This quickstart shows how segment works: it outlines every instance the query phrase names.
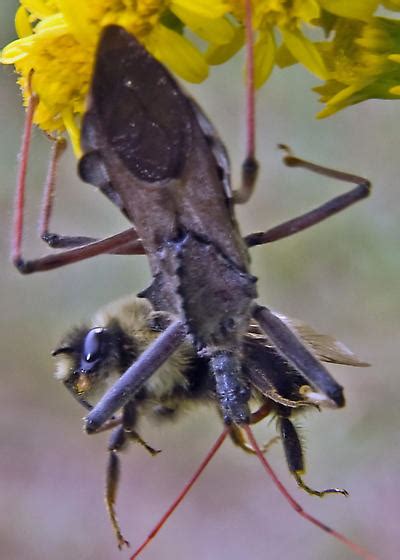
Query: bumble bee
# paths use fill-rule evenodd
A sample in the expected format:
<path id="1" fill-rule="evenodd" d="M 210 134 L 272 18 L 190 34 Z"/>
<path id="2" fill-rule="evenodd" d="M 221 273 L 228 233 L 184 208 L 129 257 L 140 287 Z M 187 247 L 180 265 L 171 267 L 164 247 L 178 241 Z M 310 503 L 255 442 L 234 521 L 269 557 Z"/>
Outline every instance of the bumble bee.
<path id="1" fill-rule="evenodd" d="M 55 375 L 89 411 L 140 355 L 175 319 L 172 314 L 154 309 L 149 300 L 131 295 L 113 302 L 97 312 L 89 324 L 74 328 L 65 336 L 53 353 L 56 359 Z M 142 418 L 152 421 L 162 421 L 175 418 L 183 411 L 196 404 L 207 404 L 219 409 L 214 377 L 210 372 L 207 358 L 199 356 L 188 335 L 182 344 L 142 386 L 123 407 L 121 416 L 110 420 L 105 429 L 115 427 L 109 445 L 106 500 L 108 509 L 120 546 L 127 542 L 123 539 L 114 508 L 119 472 L 118 452 L 131 441 L 140 442 L 150 453 L 157 453 L 137 432 Z M 255 423 L 271 415 L 276 417 L 279 435 L 282 442 L 289 470 L 300 486 L 309 493 L 320 496 L 329 493 L 347 494 L 345 490 L 333 488 L 321 491 L 314 490 L 303 482 L 304 462 L 301 442 L 291 417 L 309 408 L 333 406 L 331 399 L 310 387 L 305 377 L 281 356 L 254 320 L 243 340 L 243 368 L 250 385 L 251 423 Z M 330 336 L 320 334 L 302 322 L 279 315 L 280 319 L 294 332 L 317 358 L 326 362 L 356 366 L 366 366 L 347 347 Z M 229 428 L 232 441 L 248 452 L 254 452 L 246 441 L 240 426 L 233 424 Z"/>

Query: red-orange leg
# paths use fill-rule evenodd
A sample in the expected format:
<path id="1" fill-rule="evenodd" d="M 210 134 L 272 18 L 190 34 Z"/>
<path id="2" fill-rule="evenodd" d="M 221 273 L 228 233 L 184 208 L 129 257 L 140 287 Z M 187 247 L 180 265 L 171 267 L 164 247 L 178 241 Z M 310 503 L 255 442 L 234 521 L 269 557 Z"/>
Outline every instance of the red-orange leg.
<path id="1" fill-rule="evenodd" d="M 256 156 L 255 103 L 254 56 L 254 35 L 252 21 L 252 11 L 251 0 L 245 0 L 245 21 L 246 53 L 246 127 L 247 131 L 246 146 L 246 156 L 242 166 L 241 187 L 234 192 L 233 199 L 235 203 L 245 203 L 250 199 L 255 187 L 258 171 L 258 164 Z"/>
<path id="2" fill-rule="evenodd" d="M 135 560 L 141 553 L 144 549 L 157 534 L 175 510 L 180 504 L 188 493 L 219 449 L 221 447 L 229 432 L 229 427 L 225 427 L 225 428 L 200 465 L 192 477 L 169 508 L 149 534 L 144 542 L 137 549 L 131 557 L 130 560 Z"/>
<path id="3" fill-rule="evenodd" d="M 351 551 L 364 560 L 377 560 L 377 557 L 373 555 L 368 551 L 359 545 L 355 543 L 342 534 L 328 526 L 304 510 L 300 504 L 293 498 L 279 479 L 263 454 L 252 432 L 251 428 L 247 425 L 243 425 L 243 428 L 246 433 L 248 440 L 252 446 L 257 456 L 270 477 L 278 489 L 293 509 L 308 521 L 315 525 L 322 530 L 328 533 L 341 542 Z"/>
<path id="4" fill-rule="evenodd" d="M 53 255 L 49 255 L 33 260 L 25 260 L 22 255 L 22 247 L 24 222 L 25 195 L 27 171 L 32 132 L 34 113 L 39 101 L 35 94 L 31 94 L 27 109 L 20 158 L 14 214 L 11 256 L 13 263 L 21 273 L 30 273 L 49 270 L 90 258 L 103 253 L 126 254 L 145 254 L 144 249 L 133 227 L 120 233 L 101 240 L 84 237 L 69 237 L 50 234 L 48 230 L 53 206 L 56 178 L 56 173 L 59 160 L 65 148 L 65 141 L 61 139 L 55 141 L 45 184 L 41 214 L 39 222 L 39 232 L 43 239 L 52 247 L 74 247 L 73 249 Z"/>

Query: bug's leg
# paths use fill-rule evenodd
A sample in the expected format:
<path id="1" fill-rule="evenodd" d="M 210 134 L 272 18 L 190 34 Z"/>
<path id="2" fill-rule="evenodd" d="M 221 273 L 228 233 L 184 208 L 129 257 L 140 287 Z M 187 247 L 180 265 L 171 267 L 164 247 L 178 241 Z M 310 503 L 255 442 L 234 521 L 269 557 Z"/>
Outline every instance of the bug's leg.
<path id="1" fill-rule="evenodd" d="M 229 427 L 225 426 L 223 431 L 214 444 L 194 474 L 171 505 L 158 522 L 141 545 L 139 546 L 129 560 L 135 560 L 147 546 L 151 541 L 155 537 L 166 522 L 183 500 L 217 452 L 222 445 L 227 436 L 229 431 Z"/>
<path id="2" fill-rule="evenodd" d="M 53 233 L 49 231 L 51 217 L 53 210 L 55 194 L 57 170 L 59 161 L 66 148 L 66 142 L 62 137 L 53 139 L 53 146 L 46 179 L 44 189 L 38 228 L 41 239 L 47 243 L 50 248 L 59 249 L 69 249 L 95 243 L 100 241 L 99 239 L 85 236 L 69 236 Z M 138 243 L 137 244 L 138 237 L 135 233 L 134 228 L 130 228 L 131 236 L 130 241 L 117 249 L 111 252 L 115 254 L 136 254 Z"/>
<path id="3" fill-rule="evenodd" d="M 331 488 L 320 491 L 314 489 L 305 484 L 302 479 L 301 476 L 305 471 L 303 450 L 300 439 L 295 427 L 289 418 L 281 416 L 278 423 L 286 459 L 290 473 L 293 475 L 299 487 L 300 487 L 308 493 L 315 496 L 322 497 L 328 494 L 341 494 L 348 497 L 348 493 L 346 490 L 337 488 Z"/>
<path id="4" fill-rule="evenodd" d="M 236 204 L 246 203 L 250 198 L 253 192 L 256 183 L 259 166 L 255 154 L 256 150 L 255 145 L 256 134 L 255 127 L 255 94 L 254 71 L 254 36 L 252 22 L 252 15 L 251 0 L 245 0 L 245 23 L 246 45 L 246 117 L 247 125 L 246 156 L 242 165 L 241 186 L 233 194 L 233 200 Z"/>
<path id="5" fill-rule="evenodd" d="M 132 235 L 136 236 L 135 230 L 130 229 L 107 238 L 91 243 L 55 254 L 48 255 L 32 260 L 25 260 L 22 256 L 20 252 L 13 253 L 13 262 L 17 269 L 23 274 L 28 274 L 51 270 L 94 257 L 101 254 L 113 253 L 118 254 L 145 254 L 141 241 L 137 238 L 132 241 Z"/>
<path id="6" fill-rule="evenodd" d="M 86 418 L 85 425 L 87 433 L 93 433 L 98 429 L 119 409 L 124 406 L 153 374 L 177 349 L 183 341 L 187 333 L 185 324 L 180 321 L 175 321 L 163 332 L 159 336 L 139 357 L 123 374 L 118 380 L 105 394 L 96 405 Z"/>
<path id="7" fill-rule="evenodd" d="M 269 243 L 293 235 L 310 227 L 349 207 L 353 204 L 365 198 L 370 194 L 371 186 L 370 182 L 365 178 L 355 175 L 320 166 L 316 164 L 300 159 L 292 155 L 291 151 L 285 145 L 280 145 L 281 148 L 286 150 L 287 154 L 283 160 L 289 167 L 301 167 L 324 176 L 331 177 L 341 181 L 356 184 L 357 186 L 349 191 L 332 199 L 312 210 L 272 228 L 264 232 L 251 233 L 244 238 L 249 247 Z"/>
<path id="8" fill-rule="evenodd" d="M 133 228 L 104 240 L 96 241 L 86 246 L 79 247 L 66 252 L 47 256 L 33 260 L 25 260 L 22 256 L 22 247 L 24 216 L 26 178 L 32 131 L 34 113 L 39 101 L 38 97 L 32 93 L 27 107 L 18 174 L 13 226 L 13 237 L 11 255 L 13 263 L 21 273 L 28 273 L 49 270 L 105 253 L 110 252 L 120 252 L 124 254 L 144 254 L 142 245 Z M 40 230 L 45 234 L 48 227 L 51 214 L 57 164 L 65 146 L 64 140 L 58 138 L 54 145 L 45 187 L 43 208 L 40 223 Z M 70 245 L 75 245 L 72 241 Z"/>
<path id="9" fill-rule="evenodd" d="M 300 504 L 291 496 L 277 476 L 259 447 L 255 438 L 249 425 L 244 425 L 243 428 L 247 436 L 250 443 L 255 451 L 258 458 L 267 473 L 273 481 L 277 488 L 295 511 L 305 519 L 316 526 L 320 529 L 329 534 L 341 542 L 350 550 L 365 560 L 377 560 L 377 558 L 368 551 L 339 532 L 328 526 L 324 523 L 304 510 Z"/>
<path id="10" fill-rule="evenodd" d="M 329 372 L 315 356 L 304 346 L 300 340 L 283 321 L 266 307 L 255 304 L 252 311 L 253 316 L 259 324 L 261 328 L 268 336 L 280 354 L 292 364 L 295 368 L 299 370 L 310 383 L 312 387 L 316 388 L 326 395 L 331 400 L 333 404 L 339 407 L 344 406 L 345 402 L 343 394 L 343 389 L 335 380 Z"/>

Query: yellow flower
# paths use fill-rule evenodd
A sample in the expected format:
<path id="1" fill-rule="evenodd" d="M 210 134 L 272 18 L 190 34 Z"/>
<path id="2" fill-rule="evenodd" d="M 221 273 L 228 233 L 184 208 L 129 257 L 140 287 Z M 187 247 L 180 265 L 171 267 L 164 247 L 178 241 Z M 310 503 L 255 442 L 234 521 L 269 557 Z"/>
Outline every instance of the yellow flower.
<path id="1" fill-rule="evenodd" d="M 207 78 L 208 66 L 199 49 L 181 33 L 184 25 L 191 29 L 206 41 L 210 40 L 208 29 L 213 28 L 217 41 L 228 42 L 234 32 L 233 25 L 223 18 L 227 8 L 225 0 L 96 0 L 87 0 L 79 4 L 79 10 L 74 0 L 21 0 L 16 16 L 16 27 L 19 38 L 4 48 L 0 61 L 4 64 L 14 64 L 19 76 L 19 83 L 23 91 L 25 105 L 28 100 L 27 80 L 32 71 L 32 91 L 38 95 L 40 100 L 33 121 L 45 131 L 60 133 L 67 130 L 72 140 L 75 152 L 79 155 L 79 127 L 91 76 L 96 46 L 101 29 L 110 24 L 119 24 L 136 36 L 152 54 L 177 74 L 188 81 L 199 82 Z"/>
<path id="2" fill-rule="evenodd" d="M 15 65 L 26 104 L 29 97 L 28 80 L 31 76 L 32 91 L 38 95 L 39 102 L 33 121 L 47 132 L 59 134 L 66 130 L 71 137 L 75 152 L 79 154 L 80 123 L 90 82 L 96 47 L 102 28 L 111 24 L 120 25 L 137 37 L 152 54 L 186 81 L 199 82 L 207 77 L 208 65 L 224 63 L 244 45 L 245 0 L 87 0 L 77 5 L 74 0 L 21 0 L 15 20 L 18 39 L 4 48 L 0 62 Z M 298 62 L 326 83 L 316 89 L 327 106 L 318 116 L 327 116 L 344 107 L 372 97 L 397 98 L 400 94 L 400 21 L 373 16 L 380 0 L 252 0 L 252 22 L 255 40 L 255 81 L 257 88 L 266 81 L 275 65 L 284 67 Z M 400 0 L 382 0 L 386 9 L 400 10 Z"/>
<path id="3" fill-rule="evenodd" d="M 400 56 L 393 53 L 400 53 L 400 21 L 383 18 L 373 17 L 368 22 L 340 19 L 335 26 L 335 36 L 332 42 L 320 45 L 321 51 L 330 70 L 330 77 L 324 85 L 313 89 L 321 94 L 321 101 L 326 102 L 326 107 L 319 113 L 318 117 L 326 117 L 346 107 L 371 98 L 396 99 L 400 94 L 400 66 L 395 63 L 400 61 Z"/>
<path id="4" fill-rule="evenodd" d="M 306 29 L 313 26 L 320 14 L 320 8 L 318 0 L 253 0 L 253 27 L 255 34 L 255 79 L 256 87 L 260 87 L 268 78 L 275 64 L 279 64 L 282 58 L 281 50 L 286 49 L 292 58 L 290 63 L 299 62 L 310 71 L 322 79 L 326 78 L 327 74 L 322 57 L 315 45 L 306 35 Z M 211 64 L 223 63 L 229 58 L 242 46 L 244 39 L 243 27 L 238 27 L 230 43 L 211 46 L 206 57 L 207 61 Z M 237 20 L 242 26 L 245 18 L 244 0 L 229 0 L 231 10 Z"/>

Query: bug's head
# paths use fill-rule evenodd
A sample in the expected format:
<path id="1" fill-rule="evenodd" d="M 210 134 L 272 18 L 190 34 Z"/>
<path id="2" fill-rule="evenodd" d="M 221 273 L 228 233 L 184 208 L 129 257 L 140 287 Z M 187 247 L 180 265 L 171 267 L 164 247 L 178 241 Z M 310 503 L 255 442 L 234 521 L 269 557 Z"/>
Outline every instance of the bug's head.
<path id="1" fill-rule="evenodd" d="M 117 323 L 106 326 L 90 328 L 84 327 L 78 327 L 69 332 L 52 354 L 56 359 L 56 369 L 55 374 L 56 378 L 63 382 L 81 404 L 87 408 L 91 408 L 111 385 L 115 382 L 135 358 L 135 353 L 132 342 L 121 329 Z"/>

